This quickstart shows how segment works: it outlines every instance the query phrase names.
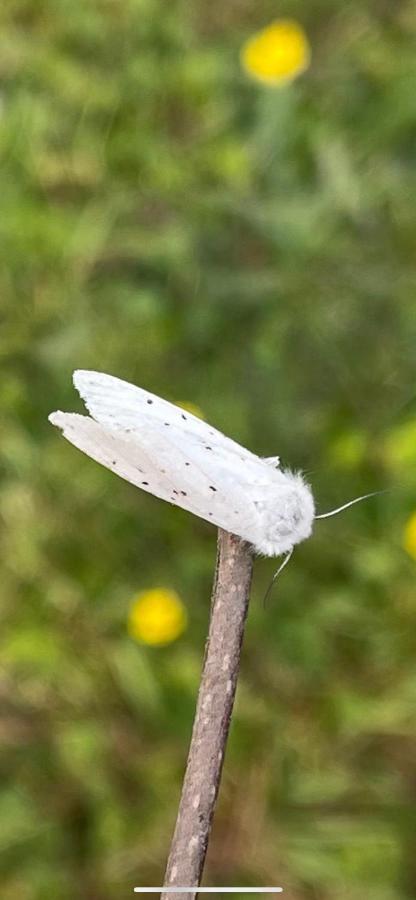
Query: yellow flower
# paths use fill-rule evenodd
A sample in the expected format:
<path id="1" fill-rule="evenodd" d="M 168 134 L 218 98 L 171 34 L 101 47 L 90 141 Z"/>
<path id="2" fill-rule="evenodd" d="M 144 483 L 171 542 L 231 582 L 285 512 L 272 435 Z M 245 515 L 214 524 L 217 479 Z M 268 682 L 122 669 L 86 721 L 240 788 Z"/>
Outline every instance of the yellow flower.
<path id="1" fill-rule="evenodd" d="M 241 62 L 248 74 L 270 86 L 281 86 L 294 79 L 309 66 L 311 54 L 310 47 L 306 34 L 298 23 L 289 19 L 280 19 L 273 22 L 265 28 L 252 36 L 243 46 L 241 52 Z"/>
<path id="2" fill-rule="evenodd" d="M 172 590 L 165 588 L 154 588 L 140 593 L 135 597 L 131 606 L 128 621 L 128 629 L 131 636 L 138 641 L 151 645 L 163 645 L 175 641 L 187 626 L 187 613 L 178 595 Z"/>
<path id="3" fill-rule="evenodd" d="M 198 405 L 191 402 L 185 401 L 176 401 L 176 405 L 177 405 L 187 411 L 191 414 L 203 420 L 206 419 L 201 409 Z"/>
<path id="4" fill-rule="evenodd" d="M 416 512 L 410 516 L 405 526 L 403 538 L 403 544 L 404 548 L 411 557 L 416 560 Z"/>

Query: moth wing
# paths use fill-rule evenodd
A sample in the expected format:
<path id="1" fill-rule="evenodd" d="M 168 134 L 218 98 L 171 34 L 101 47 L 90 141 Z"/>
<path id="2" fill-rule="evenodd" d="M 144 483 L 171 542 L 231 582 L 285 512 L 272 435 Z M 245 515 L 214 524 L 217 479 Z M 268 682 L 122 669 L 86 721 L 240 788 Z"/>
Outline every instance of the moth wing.
<path id="1" fill-rule="evenodd" d="M 206 474 L 209 483 L 214 477 L 220 463 L 223 472 L 238 486 L 269 485 L 271 481 L 278 483 L 282 476 L 277 468 L 279 457 L 263 460 L 197 417 L 177 406 L 147 391 L 107 374 L 78 369 L 74 374 L 74 384 L 93 418 L 106 427 L 122 432 L 127 436 L 136 435 L 140 442 L 152 427 L 164 432 L 166 440 L 174 452 L 179 453 L 186 451 L 197 457 L 201 466 L 201 475 Z M 211 453 L 212 461 L 205 457 Z"/>
<path id="2" fill-rule="evenodd" d="M 234 485 L 228 481 L 221 469 L 217 469 L 217 485 L 208 483 L 209 479 L 199 466 L 198 454 L 191 453 L 187 459 L 183 453 L 172 458 L 172 448 L 160 427 L 159 423 L 152 425 L 147 422 L 138 440 L 136 435 L 123 433 L 107 427 L 87 416 L 57 411 L 49 416 L 51 423 L 61 429 L 65 438 L 76 447 L 98 462 L 132 484 L 168 502 L 184 509 L 227 531 L 238 534 L 248 541 L 255 540 L 258 526 L 258 514 L 255 503 L 249 501 L 243 490 L 236 490 Z"/>

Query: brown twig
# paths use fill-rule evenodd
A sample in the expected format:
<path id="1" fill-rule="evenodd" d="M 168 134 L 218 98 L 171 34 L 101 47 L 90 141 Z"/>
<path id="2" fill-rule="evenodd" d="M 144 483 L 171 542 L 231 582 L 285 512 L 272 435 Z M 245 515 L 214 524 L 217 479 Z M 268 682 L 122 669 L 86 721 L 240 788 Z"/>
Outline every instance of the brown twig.
<path id="1" fill-rule="evenodd" d="M 224 755 L 235 695 L 244 629 L 247 613 L 252 572 L 252 554 L 250 545 L 233 535 L 219 530 L 216 573 L 213 590 L 210 622 L 193 730 L 177 819 L 166 870 L 164 886 L 170 888 L 195 886 L 195 893 L 162 892 L 160 900 L 194 900 L 201 880 L 216 799 L 218 792 Z"/>

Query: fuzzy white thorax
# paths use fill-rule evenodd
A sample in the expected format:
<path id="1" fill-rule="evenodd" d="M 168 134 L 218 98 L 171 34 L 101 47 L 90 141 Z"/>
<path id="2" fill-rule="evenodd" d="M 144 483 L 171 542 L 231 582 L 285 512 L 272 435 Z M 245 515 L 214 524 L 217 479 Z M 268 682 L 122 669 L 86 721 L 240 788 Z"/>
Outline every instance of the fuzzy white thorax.
<path id="1" fill-rule="evenodd" d="M 276 556 L 288 552 L 297 544 L 306 539 L 311 535 L 313 523 L 315 516 L 315 505 L 311 489 L 304 479 L 301 473 L 294 473 L 287 469 L 281 471 L 282 479 L 278 487 L 271 486 L 267 497 L 256 503 L 259 516 L 259 521 L 256 539 L 252 542 L 256 552 L 268 556 Z"/>

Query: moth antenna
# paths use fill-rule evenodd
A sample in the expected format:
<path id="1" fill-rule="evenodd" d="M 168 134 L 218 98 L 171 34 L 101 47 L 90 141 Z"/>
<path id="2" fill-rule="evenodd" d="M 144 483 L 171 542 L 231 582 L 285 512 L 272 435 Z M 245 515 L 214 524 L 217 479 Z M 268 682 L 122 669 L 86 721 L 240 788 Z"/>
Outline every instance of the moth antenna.
<path id="1" fill-rule="evenodd" d="M 282 571 L 288 563 L 291 557 L 293 552 L 293 548 L 287 552 L 281 564 L 278 569 L 274 574 L 265 594 L 263 601 L 263 606 L 265 607 L 269 596 L 275 582 Z"/>
<path id="2" fill-rule="evenodd" d="M 333 510 L 323 514 L 316 515 L 314 519 L 322 519 L 327 518 L 333 516 L 357 503 L 367 499 L 387 492 L 387 490 L 382 490 L 369 493 L 365 495 L 360 496 L 352 500 Z"/>

